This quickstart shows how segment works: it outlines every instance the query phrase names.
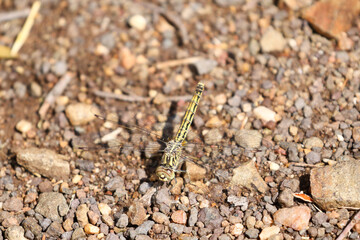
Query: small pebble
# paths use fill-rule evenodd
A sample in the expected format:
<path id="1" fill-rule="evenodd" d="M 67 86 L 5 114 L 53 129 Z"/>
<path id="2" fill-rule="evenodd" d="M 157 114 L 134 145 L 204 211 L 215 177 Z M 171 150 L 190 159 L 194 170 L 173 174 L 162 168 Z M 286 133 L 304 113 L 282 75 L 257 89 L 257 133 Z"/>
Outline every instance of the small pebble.
<path id="1" fill-rule="evenodd" d="M 104 203 L 100 203 L 99 202 L 98 207 L 102 215 L 105 215 L 109 216 L 110 215 L 112 211 L 109 205 L 108 205 Z"/>
<path id="2" fill-rule="evenodd" d="M 280 165 L 274 162 L 270 162 L 269 166 L 270 164 L 269 168 L 270 166 L 270 170 L 275 171 L 279 170 L 280 169 Z"/>
<path id="3" fill-rule="evenodd" d="M 42 89 L 40 85 L 38 83 L 34 82 L 32 82 L 30 86 L 31 95 L 34 97 L 41 97 L 42 93 Z"/>
<path id="4" fill-rule="evenodd" d="M 233 236 L 240 236 L 242 233 L 244 229 L 243 225 L 241 223 L 237 223 L 237 224 L 230 226 L 230 231 Z"/>
<path id="5" fill-rule="evenodd" d="M 20 120 L 16 125 L 15 129 L 22 133 L 26 133 L 25 134 L 31 130 L 33 128 L 32 123 L 26 120 Z"/>
<path id="6" fill-rule="evenodd" d="M 182 210 L 178 210 L 176 211 L 171 215 L 171 219 L 172 219 L 174 223 L 182 224 L 186 224 L 187 218 L 186 213 Z"/>
<path id="7" fill-rule="evenodd" d="M 100 228 L 91 224 L 90 225 L 89 223 L 85 225 L 84 228 L 84 232 L 87 234 L 96 234 L 100 233 Z"/>
<path id="8" fill-rule="evenodd" d="M 264 121 L 264 122 L 268 122 L 271 121 L 276 122 L 276 113 L 268 108 L 263 106 L 258 106 L 260 107 L 256 107 L 253 111 L 254 115 L 258 118 Z"/>
<path id="9" fill-rule="evenodd" d="M 156 223 L 168 225 L 170 222 L 169 223 L 169 218 L 164 214 L 160 212 L 155 212 L 152 216 L 152 218 Z"/>
<path id="10" fill-rule="evenodd" d="M 72 179 L 72 183 L 77 184 L 82 180 L 83 176 L 81 175 L 75 175 Z"/>
<path id="11" fill-rule="evenodd" d="M 140 31 L 141 31 L 145 30 L 147 23 L 146 19 L 141 15 L 138 14 L 138 15 L 131 16 L 128 21 L 128 23 L 131 27 L 136 29 Z"/>
<path id="12" fill-rule="evenodd" d="M 75 103 L 67 106 L 65 112 L 67 117 L 72 125 L 75 126 L 83 125 L 95 119 L 96 119 L 95 113 L 99 113 L 99 110 L 94 106 L 88 104 L 80 103 Z"/>
<path id="13" fill-rule="evenodd" d="M 67 70 L 67 63 L 64 61 L 59 61 L 57 62 L 53 65 L 51 69 L 53 73 L 57 74 L 55 75 L 61 76 L 65 74 Z"/>
<path id="14" fill-rule="evenodd" d="M 280 228 L 277 226 L 270 226 L 272 227 L 267 227 L 262 230 L 259 236 L 260 240 L 265 240 L 270 239 L 270 237 L 279 233 L 280 232 Z"/>

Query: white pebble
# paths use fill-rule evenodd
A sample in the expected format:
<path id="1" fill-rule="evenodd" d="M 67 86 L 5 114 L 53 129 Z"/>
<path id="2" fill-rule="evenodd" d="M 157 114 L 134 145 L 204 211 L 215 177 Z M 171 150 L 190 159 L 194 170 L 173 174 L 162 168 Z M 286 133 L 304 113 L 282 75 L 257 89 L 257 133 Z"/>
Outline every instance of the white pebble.
<path id="1" fill-rule="evenodd" d="M 136 29 L 142 31 L 146 28 L 147 22 L 145 18 L 141 15 L 135 15 L 129 18 L 128 22 L 131 27 Z"/>
<path id="2" fill-rule="evenodd" d="M 337 133 L 337 137 L 338 141 L 343 142 L 344 141 L 344 137 L 342 135 L 338 134 Z"/>
<path id="3" fill-rule="evenodd" d="M 253 111 L 256 117 L 266 122 L 270 121 L 274 121 L 275 122 L 276 120 L 275 115 L 276 117 L 276 113 L 270 109 L 263 106 L 256 107 Z"/>
<path id="4" fill-rule="evenodd" d="M 32 123 L 26 120 L 20 120 L 16 125 L 16 130 L 17 130 L 22 133 L 26 133 L 30 130 L 32 129 Z"/>
<path id="5" fill-rule="evenodd" d="M 280 169 L 280 165 L 274 162 L 270 162 L 270 170 L 275 171 L 276 171 Z"/>

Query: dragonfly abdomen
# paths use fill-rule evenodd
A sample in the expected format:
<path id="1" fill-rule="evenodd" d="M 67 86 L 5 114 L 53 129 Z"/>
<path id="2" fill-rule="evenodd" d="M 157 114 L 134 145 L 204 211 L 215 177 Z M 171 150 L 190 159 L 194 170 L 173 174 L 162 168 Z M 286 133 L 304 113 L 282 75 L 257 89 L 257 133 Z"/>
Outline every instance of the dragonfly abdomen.
<path id="1" fill-rule="evenodd" d="M 204 84 L 199 82 L 196 88 L 195 93 L 187 109 L 182 122 L 176 135 L 174 140 L 177 142 L 182 143 L 185 139 L 189 130 L 191 124 L 194 118 L 202 93 L 204 90 Z"/>

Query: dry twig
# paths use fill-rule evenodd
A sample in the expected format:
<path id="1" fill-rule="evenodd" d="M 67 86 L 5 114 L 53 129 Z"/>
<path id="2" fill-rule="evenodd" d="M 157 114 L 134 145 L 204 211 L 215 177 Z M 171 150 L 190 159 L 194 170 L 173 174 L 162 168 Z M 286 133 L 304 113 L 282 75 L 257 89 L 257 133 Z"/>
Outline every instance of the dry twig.
<path id="1" fill-rule="evenodd" d="M 6 12 L 0 13 L 0 23 L 3 22 L 12 20 L 20 18 L 24 18 L 28 16 L 30 12 L 30 9 L 28 8 L 20 10 L 19 10 L 8 12 Z"/>
<path id="2" fill-rule="evenodd" d="M 96 96 L 104 98 L 112 98 L 123 101 L 132 102 L 144 102 L 151 101 L 152 98 L 148 97 L 144 97 L 133 95 L 123 95 L 107 92 L 96 90 L 95 89 L 94 93 Z M 187 101 L 191 99 L 193 97 L 189 95 L 184 95 L 186 96 L 174 96 L 166 97 L 166 100 L 169 101 L 173 101 L 175 102 L 183 100 L 183 101 Z"/>
<path id="3" fill-rule="evenodd" d="M 55 101 L 56 97 L 61 95 L 67 86 L 73 78 L 73 74 L 69 73 L 66 73 L 55 85 L 51 91 L 49 92 L 44 101 L 38 112 L 41 118 L 43 119 L 45 116 L 49 108 Z"/>
<path id="4" fill-rule="evenodd" d="M 190 58 L 180 59 L 172 60 L 156 63 L 156 69 L 162 69 L 170 67 L 174 67 L 180 65 L 191 64 L 196 62 L 204 58 L 200 57 L 188 57 Z"/>
<path id="5" fill-rule="evenodd" d="M 11 51 L 11 55 L 13 56 L 17 55 L 18 52 L 25 42 L 29 35 L 30 31 L 32 27 L 36 16 L 40 8 L 41 4 L 41 2 L 39 1 L 35 1 L 32 6 L 31 10 L 27 19 L 26 20 L 24 25 L 17 37 L 12 47 Z"/>
<path id="6" fill-rule="evenodd" d="M 181 20 L 181 19 L 177 14 L 172 11 L 168 11 L 158 6 L 151 3 L 146 2 L 142 2 L 141 5 L 154 11 L 159 13 L 160 14 L 171 24 L 175 27 L 181 40 L 182 45 L 187 45 L 189 42 L 189 38 L 186 27 L 184 25 Z"/>
<path id="7" fill-rule="evenodd" d="M 124 95 L 107 92 L 96 90 L 95 89 L 94 93 L 96 96 L 104 98 L 112 98 L 123 101 L 132 102 L 146 102 L 151 100 L 151 98 L 149 97 L 145 97 L 130 95 Z"/>
<path id="8" fill-rule="evenodd" d="M 291 163 L 291 165 L 302 167 L 306 167 L 317 168 L 323 167 L 324 166 L 311 164 L 303 163 Z"/>
<path id="9" fill-rule="evenodd" d="M 345 238 L 346 236 L 355 225 L 356 223 L 360 221 L 360 211 L 356 213 L 353 218 L 344 229 L 340 235 L 335 239 L 337 240 L 341 240 Z"/>

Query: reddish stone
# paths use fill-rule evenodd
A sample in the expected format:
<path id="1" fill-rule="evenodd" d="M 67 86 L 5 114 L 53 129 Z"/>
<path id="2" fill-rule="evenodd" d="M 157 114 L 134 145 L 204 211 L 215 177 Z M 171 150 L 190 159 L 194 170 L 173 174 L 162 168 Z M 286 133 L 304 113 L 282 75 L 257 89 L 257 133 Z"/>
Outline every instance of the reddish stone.
<path id="1" fill-rule="evenodd" d="M 360 1 L 356 0 L 326 0 L 324 1 L 320 1 L 305 9 L 302 13 L 303 18 L 309 22 L 318 32 L 328 37 L 339 38 L 341 33 L 345 32 L 351 28 L 353 21 L 358 15 L 360 11 Z"/>

